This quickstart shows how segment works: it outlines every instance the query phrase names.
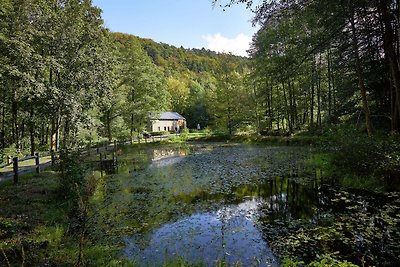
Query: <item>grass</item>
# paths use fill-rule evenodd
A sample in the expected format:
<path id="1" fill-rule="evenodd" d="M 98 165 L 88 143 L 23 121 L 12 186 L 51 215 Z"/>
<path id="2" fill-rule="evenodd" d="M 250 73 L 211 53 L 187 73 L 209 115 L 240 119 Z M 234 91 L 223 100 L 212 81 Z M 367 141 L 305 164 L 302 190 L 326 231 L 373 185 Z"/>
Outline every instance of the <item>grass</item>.
<path id="1" fill-rule="evenodd" d="M 0 249 L 3 251 L 0 254 L 0 264 L 8 265 L 11 261 L 13 266 L 23 262 L 33 265 L 45 263 L 47 253 L 53 251 L 63 243 L 65 243 L 64 237 L 68 223 L 67 212 L 69 208 L 67 200 L 59 198 L 59 178 L 58 173 L 51 171 L 47 171 L 40 174 L 33 174 L 24 176 L 17 185 L 7 182 L 1 185 L 0 190 L 0 232 Z"/>
<path id="2" fill-rule="evenodd" d="M 71 213 L 73 201 L 62 193 L 65 189 L 61 187 L 62 183 L 60 173 L 53 170 L 48 170 L 38 174 L 34 173 L 21 176 L 18 184 L 14 185 L 11 180 L 0 184 L 0 266 L 73 266 L 77 261 L 79 250 L 77 235 L 71 231 L 71 217 L 77 217 Z M 86 238 L 84 252 L 84 265 L 91 266 L 134 266 L 128 262 L 116 256 L 120 248 L 100 241 Z"/>

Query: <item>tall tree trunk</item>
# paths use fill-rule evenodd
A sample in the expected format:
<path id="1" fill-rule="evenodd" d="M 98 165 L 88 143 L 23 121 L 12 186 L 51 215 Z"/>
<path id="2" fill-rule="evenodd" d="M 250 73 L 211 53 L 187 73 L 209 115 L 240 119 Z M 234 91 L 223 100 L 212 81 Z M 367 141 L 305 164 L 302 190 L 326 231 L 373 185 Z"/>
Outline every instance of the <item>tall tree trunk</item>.
<path id="1" fill-rule="evenodd" d="M 15 144 L 16 149 L 19 150 L 20 146 L 19 145 L 19 130 L 17 116 L 18 108 L 16 100 L 16 92 L 14 89 L 13 96 L 11 105 L 12 113 L 12 118 L 13 126 L 12 135 L 13 141 Z"/>
<path id="2" fill-rule="evenodd" d="M 64 128 L 64 133 L 62 147 L 67 148 L 69 148 L 71 144 L 70 143 L 70 119 L 68 118 L 65 119 Z"/>
<path id="3" fill-rule="evenodd" d="M 313 129 L 314 127 L 314 108 L 315 102 L 314 104 L 315 92 L 315 58 L 313 55 L 313 63 L 311 79 L 311 93 L 310 98 L 311 96 L 310 103 L 310 128 Z"/>
<path id="4" fill-rule="evenodd" d="M 3 150 L 5 147 L 5 132 L 2 128 L 0 131 L 0 145 Z"/>
<path id="5" fill-rule="evenodd" d="M 293 130 L 295 127 L 295 119 L 294 115 L 293 100 L 294 99 L 293 92 L 291 86 L 290 77 L 288 80 L 288 86 L 289 104 L 289 110 L 288 115 L 290 118 L 290 126 L 289 128 Z"/>
<path id="6" fill-rule="evenodd" d="M 228 117 L 228 125 L 229 135 L 232 135 L 233 131 L 233 127 L 232 116 L 232 109 L 230 101 L 228 99 L 228 115 L 227 113 Z"/>
<path id="7" fill-rule="evenodd" d="M 49 126 L 47 122 L 46 128 L 45 141 L 46 146 L 48 143 L 49 145 Z"/>
<path id="8" fill-rule="evenodd" d="M 291 81 L 292 94 L 293 102 L 292 100 L 293 105 L 292 107 L 293 111 L 294 125 L 297 130 L 300 130 L 299 115 L 298 117 L 297 101 L 296 94 L 295 85 L 294 81 Z M 289 81 L 290 83 L 290 78 Z"/>
<path id="9" fill-rule="evenodd" d="M 373 128 L 372 123 L 370 119 L 370 113 L 367 96 L 367 91 L 365 86 L 359 53 L 359 48 L 355 25 L 354 10 L 353 11 L 350 18 L 351 29 L 352 39 L 353 51 L 355 59 L 356 74 L 357 74 L 358 81 L 358 85 L 361 93 L 363 108 L 367 130 L 368 135 L 371 136 L 373 135 Z"/>
<path id="10" fill-rule="evenodd" d="M 271 110 L 271 103 L 270 92 L 270 88 L 268 80 L 268 78 L 266 78 L 266 85 L 265 83 L 266 89 L 266 108 L 265 112 L 269 130 L 272 130 L 272 126 L 271 121 L 272 123 Z"/>
<path id="11" fill-rule="evenodd" d="M 272 131 L 273 127 L 273 122 L 275 115 L 274 117 L 273 110 L 273 85 L 271 82 L 270 89 L 270 95 L 269 99 L 270 99 L 269 109 L 269 113 L 271 118 L 270 123 L 270 127 Z"/>
<path id="12" fill-rule="evenodd" d="M 334 113 L 335 113 L 337 108 L 336 105 L 337 99 L 335 83 L 335 77 L 333 73 L 332 80 L 331 79 L 332 83 L 332 108 Z"/>
<path id="13" fill-rule="evenodd" d="M 35 132 L 34 115 L 34 111 L 33 106 L 31 103 L 30 116 L 29 128 L 30 134 L 30 138 L 31 156 L 34 156 L 36 148 L 35 147 Z"/>
<path id="14" fill-rule="evenodd" d="M 318 71 L 316 72 L 317 76 L 316 80 L 317 92 L 317 127 L 321 128 L 322 127 L 322 123 L 321 104 L 321 73 L 320 75 L 321 67 L 320 69 L 321 61 L 321 53 L 320 55 L 318 67 Z"/>
<path id="15" fill-rule="evenodd" d="M 5 104 L 2 109 L 2 128 L 1 130 L 2 134 L 1 143 L 2 148 L 5 148 L 6 146 L 6 139 L 5 122 Z"/>
<path id="16" fill-rule="evenodd" d="M 51 133 L 50 140 L 51 150 L 56 151 L 58 151 L 59 136 L 59 132 L 60 122 L 59 115 L 56 115 L 52 118 L 51 123 Z"/>
<path id="17" fill-rule="evenodd" d="M 255 125 L 257 134 L 261 133 L 260 132 L 260 120 L 258 104 L 257 97 L 257 93 L 256 84 L 253 84 L 253 100 L 255 107 Z"/>
<path id="18" fill-rule="evenodd" d="M 21 128 L 20 133 L 21 131 L 20 138 L 20 149 L 24 149 L 24 143 L 22 142 L 24 137 L 25 137 L 25 121 L 23 118 L 21 125 L 20 130 Z"/>
<path id="19" fill-rule="evenodd" d="M 130 137 L 133 138 L 134 123 L 134 116 L 135 115 L 131 114 L 131 118 L 130 129 Z M 138 135 L 139 137 L 139 132 Z"/>
<path id="20" fill-rule="evenodd" d="M 277 130 L 280 131 L 280 113 L 278 108 L 277 113 Z"/>
<path id="21" fill-rule="evenodd" d="M 293 133 L 292 125 L 290 119 L 290 112 L 288 104 L 288 101 L 286 93 L 285 84 L 286 83 L 282 82 L 282 87 L 284 99 L 285 107 L 285 112 L 287 123 L 288 129 L 290 134 Z"/>
<path id="22" fill-rule="evenodd" d="M 328 67 L 327 65 L 328 69 L 328 114 L 329 118 L 331 117 L 332 113 L 332 96 L 331 75 L 332 77 L 331 68 L 331 49 L 329 46 L 327 59 Z"/>
<path id="23" fill-rule="evenodd" d="M 51 138 L 50 144 L 51 142 L 50 146 L 52 151 L 57 151 L 56 138 L 57 124 L 57 120 L 56 118 L 52 118 L 51 131 L 51 135 L 50 140 Z"/>
<path id="24" fill-rule="evenodd" d="M 388 58 L 391 71 L 392 80 L 395 90 L 393 96 L 394 98 L 392 110 L 392 130 L 400 132 L 400 72 L 399 65 L 398 56 L 393 45 L 395 41 L 394 38 L 392 25 L 390 17 L 389 4 L 389 0 L 381 0 L 380 4 L 384 26 L 384 38 L 385 52 Z"/>
<path id="25" fill-rule="evenodd" d="M 108 141 L 111 142 L 112 140 L 111 122 L 111 109 L 108 109 L 106 112 L 106 123 L 107 133 Z"/>

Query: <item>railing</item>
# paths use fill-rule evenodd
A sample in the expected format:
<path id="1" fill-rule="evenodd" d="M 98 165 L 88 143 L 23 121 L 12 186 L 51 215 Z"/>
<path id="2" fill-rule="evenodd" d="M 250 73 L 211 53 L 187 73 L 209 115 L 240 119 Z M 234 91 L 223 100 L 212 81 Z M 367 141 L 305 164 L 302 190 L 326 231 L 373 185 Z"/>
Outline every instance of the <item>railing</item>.
<path id="1" fill-rule="evenodd" d="M 13 174 L 14 184 L 16 184 L 18 183 L 20 170 L 19 169 L 19 162 L 21 162 L 26 161 L 31 159 L 35 159 L 35 165 L 36 173 L 40 173 L 40 157 L 39 153 L 35 153 L 35 155 L 33 156 L 28 156 L 24 158 L 20 159 L 17 157 L 13 157 L 12 162 L 7 162 L 9 163 L 0 166 L 0 168 L 4 168 L 8 166 L 13 165 L 13 170 L 14 176 Z"/>
<path id="2" fill-rule="evenodd" d="M 158 136 L 153 136 L 146 138 L 133 138 L 121 140 L 115 140 L 111 142 L 107 141 L 93 144 L 89 144 L 77 147 L 79 152 L 80 150 L 80 154 L 84 156 L 90 156 L 93 154 L 101 154 L 102 151 L 110 151 L 112 150 L 117 151 L 118 146 L 122 145 L 138 143 L 138 144 L 145 143 L 149 143 L 158 142 L 165 139 L 169 137 L 169 135 L 162 135 Z M 13 176 L 14 184 L 17 184 L 19 180 L 19 176 L 21 173 L 21 168 L 18 163 L 21 162 L 33 159 L 35 159 L 35 166 L 22 172 L 31 172 L 32 168 L 36 170 L 36 173 L 40 173 L 41 169 L 40 158 L 51 156 L 51 160 L 45 164 L 51 163 L 51 165 L 54 165 L 57 159 L 57 153 L 51 150 L 50 154 L 41 154 L 37 153 L 33 156 L 27 156 L 21 159 L 15 157 L 7 156 L 7 163 L 0 165 L 0 169 L 13 165 Z"/>

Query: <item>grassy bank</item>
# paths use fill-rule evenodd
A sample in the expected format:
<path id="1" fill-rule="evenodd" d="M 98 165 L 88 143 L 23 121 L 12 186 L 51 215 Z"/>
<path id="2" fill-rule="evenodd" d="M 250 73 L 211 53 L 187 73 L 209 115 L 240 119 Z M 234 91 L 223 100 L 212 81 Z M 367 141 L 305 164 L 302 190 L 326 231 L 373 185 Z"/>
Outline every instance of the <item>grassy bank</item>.
<path id="1" fill-rule="evenodd" d="M 47 171 L 40 174 L 22 176 L 20 182 L 17 186 L 7 182 L 1 185 L 0 190 L 0 236 L 1 240 L 0 247 L 0 262 L 2 266 L 31 265 L 41 265 L 62 263 L 67 262 L 62 253 L 64 247 L 71 242 L 65 235 L 68 227 L 68 218 L 67 214 L 70 207 L 69 201 L 60 198 L 60 184 L 59 173 L 52 171 Z"/>
<path id="2" fill-rule="evenodd" d="M 22 175 L 19 184 L 15 185 L 10 181 L 0 184 L 0 266 L 108 266 L 112 265 L 119 266 L 121 262 L 114 260 L 117 248 L 91 239 L 87 233 L 90 227 L 88 212 L 84 212 L 88 205 L 88 188 L 93 185 L 94 178 L 90 177 L 79 182 L 75 179 L 81 179 L 85 172 L 81 172 L 81 175 L 74 176 L 73 172 L 79 172 L 83 170 L 71 165 L 65 167 L 64 173 L 56 170 L 50 170 L 37 174 Z"/>
<path id="3" fill-rule="evenodd" d="M 230 135 L 221 133 L 205 132 L 194 132 L 192 133 L 184 133 L 178 136 L 172 136 L 167 139 L 163 140 L 162 143 L 192 142 L 194 141 L 203 142 L 230 142 L 247 144 L 274 145 L 298 145 L 302 146 L 307 145 L 317 145 L 320 140 L 318 136 L 306 135 L 279 136 L 265 136 L 253 134 L 244 134 Z"/>

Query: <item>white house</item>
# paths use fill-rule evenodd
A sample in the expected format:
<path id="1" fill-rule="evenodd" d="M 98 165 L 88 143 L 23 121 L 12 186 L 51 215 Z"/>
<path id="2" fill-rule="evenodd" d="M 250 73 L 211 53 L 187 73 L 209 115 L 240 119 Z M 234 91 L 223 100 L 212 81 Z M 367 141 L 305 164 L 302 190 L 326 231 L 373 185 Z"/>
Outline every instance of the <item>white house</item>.
<path id="1" fill-rule="evenodd" d="M 176 112 L 151 112 L 153 113 L 149 113 L 148 120 L 148 131 L 150 132 L 173 131 L 179 131 L 182 129 L 186 128 L 186 119 L 178 113 Z"/>

